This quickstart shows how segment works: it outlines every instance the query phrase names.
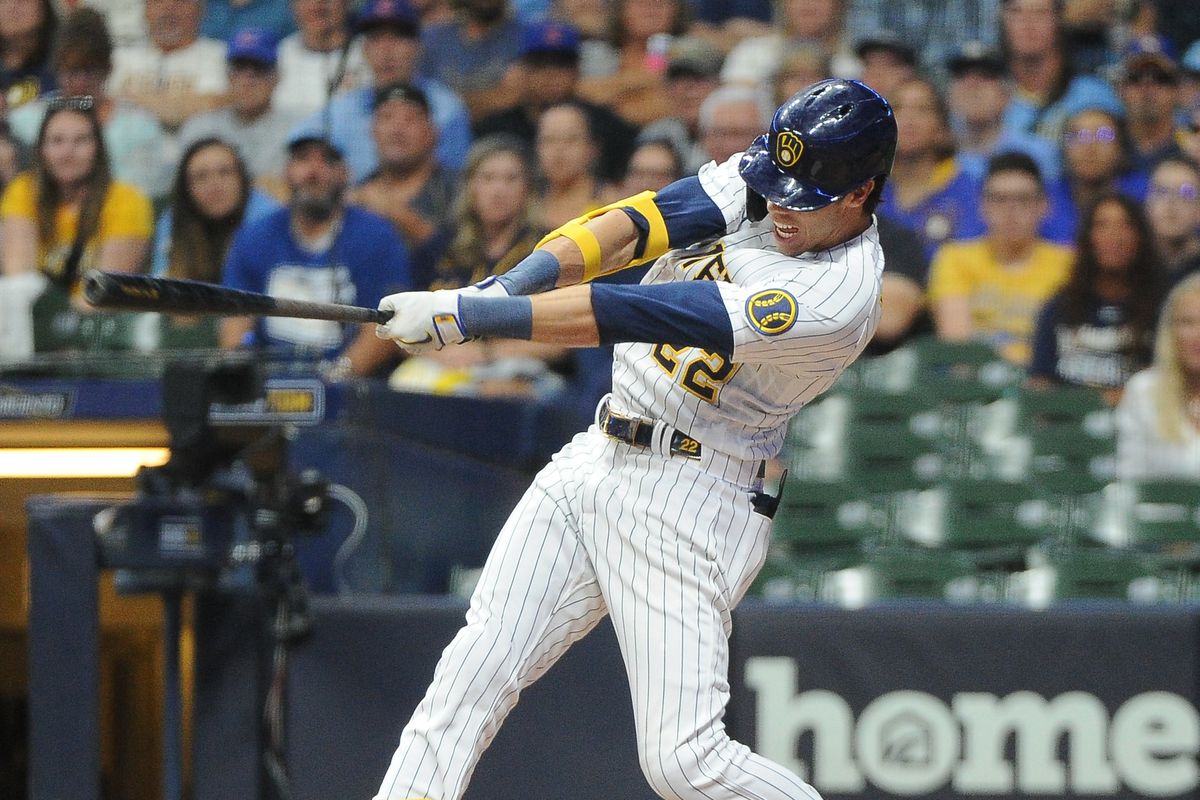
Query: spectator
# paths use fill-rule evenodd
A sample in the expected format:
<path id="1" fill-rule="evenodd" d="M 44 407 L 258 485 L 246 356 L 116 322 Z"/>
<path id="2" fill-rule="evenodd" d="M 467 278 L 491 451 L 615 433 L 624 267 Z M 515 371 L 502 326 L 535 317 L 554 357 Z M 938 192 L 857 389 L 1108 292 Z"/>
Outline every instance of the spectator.
<path id="1" fill-rule="evenodd" d="M 1140 202 L 1146 195 L 1148 177 L 1144 172 L 1130 171 L 1131 147 L 1123 119 L 1101 109 L 1084 109 L 1071 116 L 1067 121 L 1064 132 L 1064 175 L 1047 185 L 1050 210 L 1041 230 L 1046 237 L 1057 242 L 1067 243 L 1075 239 L 1079 210 L 1091 207 L 1101 196 L 1117 191 Z"/>
<path id="2" fill-rule="evenodd" d="M 536 152 L 539 170 L 544 186 L 540 199 L 542 222 L 547 229 L 554 229 L 569 221 L 603 205 L 606 188 L 597 176 L 598 147 L 586 113 L 581 107 L 572 103 L 562 103 L 546 109 L 539 119 L 536 143 Z"/>
<path id="3" fill-rule="evenodd" d="M 632 156 L 622 181 L 613 193 L 612 200 L 627 198 L 645 191 L 657 191 L 669 184 L 683 177 L 685 173 L 681 156 L 669 139 L 647 139 L 640 141 Z"/>
<path id="4" fill-rule="evenodd" d="M 1187 49 L 1180 63 L 1180 106 L 1187 111 L 1194 111 L 1200 108 L 1200 40 L 1196 40 Z"/>
<path id="5" fill-rule="evenodd" d="M 768 130 L 775 108 L 770 96 L 761 90 L 743 86 L 722 86 L 710 94 L 701 105 L 699 113 L 700 143 L 708 159 L 722 163 L 736 153 L 744 151 L 755 138 Z"/>
<path id="6" fill-rule="evenodd" d="M 59 19 L 50 0 L 9 0 L 0 16 L 0 91 L 3 101 L 0 109 L 14 109 L 51 91 L 56 87 L 50 59 Z"/>
<path id="7" fill-rule="evenodd" d="M 1161 295 L 1161 266 L 1154 251 L 1151 231 L 1138 203 L 1116 193 L 1103 198 L 1085 213 L 1071 272 L 1063 289 L 1042 307 L 1035 329 L 1029 381 L 1035 386 L 1060 382 L 1088 386 L 1101 390 L 1114 406 L 1129 376 L 1150 363 L 1154 326 Z"/>
<path id="8" fill-rule="evenodd" d="M 23 168 L 25 160 L 24 146 L 12 133 L 6 121 L 0 121 L 0 194 Z"/>
<path id="9" fill-rule="evenodd" d="M 235 33 L 228 43 L 227 66 L 231 105 L 193 116 L 180 128 L 179 139 L 185 145 L 208 137 L 223 137 L 236 144 L 253 178 L 282 175 L 285 161 L 280 145 L 299 121 L 298 114 L 273 107 L 273 94 L 278 83 L 277 60 L 277 42 L 272 34 L 259 29 L 244 29 Z"/>
<path id="10" fill-rule="evenodd" d="M 565 102 L 573 102 L 586 111 L 600 147 L 600 157 L 597 173 L 604 180 L 615 180 L 622 174 L 630 154 L 637 129 L 605 107 L 581 100 L 578 96 L 580 45 L 578 30 L 569 25 L 552 19 L 526 27 L 522 35 L 521 53 L 515 69 L 519 75 L 519 94 L 516 104 L 488 115 L 474 124 L 475 135 L 481 137 L 497 134 L 515 135 L 533 146 L 538 117 L 549 106 Z"/>
<path id="11" fill-rule="evenodd" d="M 999 152 L 1022 151 L 1034 158 L 1046 182 L 1056 180 L 1060 171 L 1057 146 L 1031 134 L 1004 129 L 1001 121 L 1010 98 L 1003 59 L 999 51 L 978 42 L 967 42 L 946 65 L 950 77 L 949 102 L 952 126 L 958 147 L 958 160 L 963 169 L 977 179 L 982 181 L 988 159 Z"/>
<path id="12" fill-rule="evenodd" d="M 912 79 L 895 88 L 891 97 L 898 130 L 897 154 L 892 173 L 884 187 L 879 212 L 916 232 L 922 238 L 927 254 L 930 258 L 939 245 L 949 240 L 976 237 L 984 231 L 976 209 L 980 183 L 959 167 L 949 126 L 948 109 L 943 98 L 932 84 L 922 79 Z"/>
<path id="13" fill-rule="evenodd" d="M 1166 41 L 1154 35 L 1138 38 L 1131 46 L 1122 62 L 1119 79 L 1120 97 L 1125 106 L 1126 120 L 1132 146 L 1132 169 L 1147 172 L 1162 158 L 1181 154 L 1174 137 L 1176 112 L 1179 106 L 1180 93 L 1178 66 L 1165 50 Z"/>
<path id="14" fill-rule="evenodd" d="M 429 103 L 423 92 L 407 83 L 380 88 L 376 100 L 372 134 L 379 157 L 379 168 L 351 192 L 349 200 L 369 209 L 391 221 L 419 263 L 424 261 L 423 248 L 435 233 L 439 221 L 448 218 L 457 190 L 456 175 L 438 163 L 435 155 L 437 135 L 431 119 Z"/>
<path id="15" fill-rule="evenodd" d="M 1155 346 L 1153 367 L 1131 376 L 1117 410 L 1117 475 L 1124 480 L 1175 478 L 1194 480 L 1200 473 L 1200 275 L 1192 275 L 1176 286 L 1167 297 L 1160 320 Z"/>
<path id="16" fill-rule="evenodd" d="M 545 232 L 539 221 L 534 201 L 534 162 L 521 141 L 513 137 L 498 135 L 481 140 L 473 146 L 462 175 L 462 187 L 452 220 L 440 233 L 446 241 L 446 246 L 428 282 L 431 289 L 457 287 L 479 282 L 490 275 L 504 273 L 531 251 Z"/>
<path id="17" fill-rule="evenodd" d="M 325 110 L 311 116 L 304 124 L 307 129 L 328 128 L 333 141 L 345 152 L 352 182 L 356 183 L 366 179 L 379 165 L 372 132 L 375 99 L 378 89 L 401 83 L 413 85 L 426 96 L 437 135 L 437 159 L 444 168 L 457 171 L 464 161 L 471 142 L 470 120 L 462 99 L 442 82 L 416 73 L 421 59 L 420 20 L 411 0 L 370 0 L 355 20 L 355 28 L 368 69 L 369 79 L 359 87 L 336 93 Z"/>
<path id="18" fill-rule="evenodd" d="M 744 39 L 731 49 L 721 71 L 721 83 L 746 85 L 769 90 L 776 77 L 785 54 L 798 45 L 808 45 L 836 58 L 837 63 L 836 74 L 844 74 L 854 66 L 854 58 L 846 46 L 844 38 L 844 0 L 777 0 L 774 26 L 771 33 Z"/>
<path id="19" fill-rule="evenodd" d="M 777 106 L 781 105 L 798 92 L 809 86 L 834 74 L 830 58 L 822 48 L 812 44 L 802 43 L 787 48 L 784 52 L 773 83 L 773 95 Z"/>
<path id="20" fill-rule="evenodd" d="M 544 232 L 537 223 L 532 184 L 533 166 L 522 142 L 513 137 L 498 135 L 481 139 L 474 145 L 465 166 L 462 191 L 450 225 L 442 232 L 449 245 L 436 263 L 429 288 L 436 289 L 463 286 L 507 271 L 532 251 Z M 563 388 L 563 379 L 550 366 L 560 366 L 569 357 L 566 349 L 523 341 L 471 342 L 405 361 L 389 381 L 394 388 L 427 390 L 439 393 L 530 395 L 551 393 Z"/>
<path id="21" fill-rule="evenodd" d="M 1121 110 L 1120 102 L 1107 81 L 1088 75 L 1076 74 L 1062 31 L 1060 5 L 1054 0 L 1002 0 L 1003 47 L 1009 72 L 1015 83 L 1015 91 L 1005 113 L 1005 127 L 1016 132 L 1033 133 L 1052 143 L 1060 142 L 1067 118 L 1085 108 L 1099 108 L 1118 115 Z"/>
<path id="22" fill-rule="evenodd" d="M 352 40 L 348 24 L 347 0 L 292 0 L 292 7 L 298 30 L 281 41 L 278 51 L 279 82 L 275 90 L 273 103 L 276 108 L 302 115 L 312 114 L 325 107 L 335 92 L 352 90 L 368 83 L 369 76 L 361 42 Z"/>
<path id="23" fill-rule="evenodd" d="M 289 155 L 284 174 L 291 195 L 288 207 L 242 227 L 235 233 L 221 281 L 231 287 L 302 300 L 345 303 L 374 307 L 384 295 L 411 288 L 408 252 L 388 222 L 369 211 L 343 204 L 347 173 L 341 151 L 318 133 L 297 131 L 288 142 Z M 373 325 L 344 325 L 330 321 L 274 318 L 257 322 L 249 318 L 223 319 L 218 336 L 223 347 L 236 347 L 247 341 L 296 357 L 327 359 L 332 366 L 325 373 L 330 378 L 371 376 L 394 360 L 395 348 L 374 336 Z"/>
<path id="24" fill-rule="evenodd" d="M 1062 286 L 1070 270 L 1071 250 L 1038 238 L 1038 225 L 1047 208 L 1043 184 L 1035 162 L 1026 155 L 1018 153 L 999 154 L 990 161 L 982 195 L 982 213 L 986 228 L 984 237 L 971 242 L 953 242 L 942 245 L 932 261 L 928 294 L 938 336 L 951 341 L 979 340 L 988 343 L 1004 358 L 1020 367 L 1029 365 L 1030 343 L 1036 317 L 1043 304 Z"/>
<path id="25" fill-rule="evenodd" d="M 933 325 L 925 298 L 930 262 L 920 238 L 916 233 L 884 216 L 878 216 L 876 220 L 880 244 L 885 260 L 882 278 L 881 317 L 874 336 L 865 351 L 865 355 L 880 355 L 899 347 L 912 338 L 933 332 Z"/>
<path id="26" fill-rule="evenodd" d="M 638 126 L 643 126 L 665 116 L 670 105 L 666 95 L 664 77 L 671 37 L 680 36 L 686 33 L 689 18 L 687 0 L 614 0 L 612 7 L 606 65 L 596 65 L 597 73 L 589 75 L 586 71 L 580 87 L 580 95 L 587 100 L 609 107 L 623 118 Z"/>
<path id="27" fill-rule="evenodd" d="M 887 33 L 877 33 L 856 43 L 855 52 L 861 64 L 860 78 L 865 83 L 889 99 L 899 85 L 918 77 L 916 52 L 909 43 Z"/>
<path id="28" fill-rule="evenodd" d="M 145 0 L 145 15 L 149 41 L 144 44 L 117 47 L 113 54 L 113 65 L 109 85 L 114 95 L 153 112 L 164 127 L 174 132 L 190 115 L 216 108 L 225 103 L 228 86 L 225 69 L 225 42 L 200 37 L 199 30 L 202 0 Z"/>
<path id="29" fill-rule="evenodd" d="M 169 190 L 175 155 L 175 145 L 152 114 L 124 100 L 113 97 L 106 92 L 106 81 L 112 69 L 113 49 L 102 14 L 91 8 L 80 8 L 70 13 L 62 22 L 53 52 L 52 64 L 60 90 L 67 97 L 92 97 L 95 110 L 101 122 L 110 168 L 115 179 L 133 184 L 143 193 L 155 199 L 165 196 Z M 8 121 L 16 138 L 29 148 L 35 142 L 48 102 L 43 98 L 29 103 L 9 113 Z"/>
<path id="30" fill-rule="evenodd" d="M 923 0 L 919 2 L 880 2 L 876 0 L 850 0 L 846 20 L 853 42 L 883 33 L 905 43 L 923 57 L 925 69 L 937 72 L 963 41 L 979 40 L 994 45 L 998 40 L 998 8 L 1003 0 Z"/>
<path id="31" fill-rule="evenodd" d="M 174 180 L 169 204 L 160 215 L 156 224 L 150 271 L 154 275 L 218 283 L 234 232 L 244 222 L 253 222 L 278 210 L 281 206 L 269 195 L 254 188 L 248 166 L 235 146 L 217 137 L 206 137 L 192 142 L 182 155 Z"/>
<path id="32" fill-rule="evenodd" d="M 1176 282 L 1191 273 L 1200 271 L 1200 169 L 1195 162 L 1179 157 L 1170 157 L 1161 161 L 1151 174 L 1150 183 L 1145 205 L 1157 250 L 1162 259 L 1168 282 Z"/>
<path id="33" fill-rule="evenodd" d="M 516 74 L 509 71 L 520 53 L 521 27 L 511 16 L 508 0 L 456 0 L 454 17 L 451 21 L 426 27 L 422 34 L 424 53 L 420 68 L 421 73 L 445 84 L 462 96 L 473 121 L 493 112 L 513 105 L 519 93 Z"/>
<path id="34" fill-rule="evenodd" d="M 277 210 L 279 206 L 272 198 L 253 188 L 247 166 L 233 146 L 217 137 L 197 139 L 183 154 L 175 177 L 169 205 L 160 215 L 155 231 L 151 270 L 153 275 L 220 283 L 223 265 L 236 230 L 244 222 L 252 222 Z M 160 320 L 159 347 L 164 348 L 193 347 L 217 347 L 218 318 L 181 315 L 163 315 Z"/>
<path id="35" fill-rule="evenodd" d="M 53 101 L 43 118 L 36 143 L 33 169 L 14 178 L 0 199 L 0 248 L 3 258 L 3 273 L 9 275 L 38 271 L 78 298 L 78 276 L 91 268 L 135 273 L 143 268 L 153 221 L 150 203 L 134 186 L 112 179 L 99 121 L 90 98 L 73 98 Z"/>
<path id="36" fill-rule="evenodd" d="M 1196 106 L 1187 112 L 1183 123 L 1176 133 L 1183 155 L 1191 161 L 1200 164 L 1200 106 Z"/>
<path id="37" fill-rule="evenodd" d="M 239 30 L 252 29 L 263 31 L 277 41 L 296 32 L 296 23 L 288 0 L 205 0 L 200 32 L 202 36 L 222 41 L 231 41 Z"/>
<path id="38" fill-rule="evenodd" d="M 719 74 L 723 60 L 722 52 L 713 44 L 694 36 L 683 36 L 674 40 L 669 51 L 665 77 L 670 106 L 669 115 L 646 126 L 639 135 L 639 140 L 669 139 L 677 151 L 683 155 L 686 174 L 694 174 L 710 159 L 700 141 L 700 109 L 705 99 L 720 86 Z"/>
<path id="39" fill-rule="evenodd" d="M 83 0 L 79 2 L 60 2 L 54 0 L 56 8 L 76 10 L 81 5 L 98 11 L 106 22 L 109 35 L 117 47 L 135 46 L 144 46 L 148 41 L 145 13 L 145 0 Z"/>

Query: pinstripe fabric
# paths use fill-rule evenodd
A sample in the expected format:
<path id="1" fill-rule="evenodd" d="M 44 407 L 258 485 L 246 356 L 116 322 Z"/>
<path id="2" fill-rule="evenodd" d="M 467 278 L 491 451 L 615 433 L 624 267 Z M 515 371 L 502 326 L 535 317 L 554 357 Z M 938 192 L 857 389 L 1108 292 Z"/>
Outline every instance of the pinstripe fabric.
<path id="1" fill-rule="evenodd" d="M 471 602 L 465 625 L 444 652 L 427 693 L 405 729 L 376 800 L 455 800 L 461 796 L 479 759 L 523 690 L 551 667 L 568 648 L 609 614 L 627 669 L 642 771 L 660 797 L 693 800 L 818 800 L 818 793 L 793 774 L 728 738 L 722 721 L 730 690 L 727 680 L 731 613 L 765 560 L 771 523 L 752 509 L 762 460 L 778 452 L 788 418 L 828 386 L 865 345 L 877 323 L 882 260 L 874 227 L 852 241 L 823 253 L 788 258 L 774 250 L 769 225 L 746 220 L 744 186 L 736 172 L 736 159 L 701 170 L 700 183 L 729 224 L 725 237 L 668 253 L 656 262 L 643 281 L 716 280 L 735 333 L 733 355 L 639 344 L 615 348 L 613 408 L 657 421 L 649 447 L 632 446 L 606 437 L 594 426 L 574 439 L 540 472 L 498 536 Z M 763 292 L 794 298 L 787 327 L 772 328 L 750 312 L 749 300 Z M 671 428 L 683 431 L 702 443 L 701 459 L 670 455 Z"/>

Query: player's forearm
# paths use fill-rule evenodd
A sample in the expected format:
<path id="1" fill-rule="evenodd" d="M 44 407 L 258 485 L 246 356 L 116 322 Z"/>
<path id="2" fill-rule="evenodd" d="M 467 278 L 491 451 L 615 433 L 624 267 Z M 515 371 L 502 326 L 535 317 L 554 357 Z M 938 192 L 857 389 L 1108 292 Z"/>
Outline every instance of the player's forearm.
<path id="1" fill-rule="evenodd" d="M 624 211 L 612 210 L 584 223 L 583 227 L 594 235 L 599 246 L 599 265 L 598 274 L 602 275 L 618 271 L 628 265 L 634 258 L 639 235 L 636 226 Z M 577 285 L 593 275 L 585 275 L 585 255 L 581 246 L 573 239 L 566 236 L 560 236 L 545 243 L 541 248 L 553 254 L 559 260 L 560 270 L 556 285 L 560 287 Z"/>
<path id="2" fill-rule="evenodd" d="M 592 306 L 592 287 L 588 284 L 568 287 L 531 298 L 532 314 L 531 341 L 578 347 L 596 346 L 599 342 L 599 334 Z"/>

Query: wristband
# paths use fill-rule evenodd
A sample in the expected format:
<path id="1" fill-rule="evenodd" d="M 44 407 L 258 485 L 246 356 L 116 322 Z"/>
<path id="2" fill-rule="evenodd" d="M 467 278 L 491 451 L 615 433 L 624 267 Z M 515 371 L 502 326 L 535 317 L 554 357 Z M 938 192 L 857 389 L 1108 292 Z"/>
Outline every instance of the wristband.
<path id="1" fill-rule="evenodd" d="M 535 294 L 553 289 L 557 283 L 560 273 L 560 262 L 552 252 L 536 248 L 532 253 L 502 275 L 496 276 L 495 281 L 503 287 L 509 295 L 515 296 Z"/>
<path id="2" fill-rule="evenodd" d="M 530 298 L 522 296 L 508 297 L 489 297 L 464 294 L 459 297 L 459 320 L 464 332 L 468 338 L 480 337 L 518 339 L 528 340 L 532 338 L 532 304 Z"/>

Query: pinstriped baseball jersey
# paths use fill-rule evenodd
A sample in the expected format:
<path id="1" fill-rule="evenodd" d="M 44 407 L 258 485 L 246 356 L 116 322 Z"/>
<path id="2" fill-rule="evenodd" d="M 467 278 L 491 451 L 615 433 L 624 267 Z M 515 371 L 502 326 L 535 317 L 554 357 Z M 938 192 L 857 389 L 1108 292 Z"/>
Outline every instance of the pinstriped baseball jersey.
<path id="1" fill-rule="evenodd" d="M 745 184 L 737 173 L 738 155 L 723 164 L 710 164 L 700 172 L 701 185 L 725 217 L 728 232 L 721 238 L 666 253 L 649 270 L 641 283 L 699 280 L 716 280 L 735 334 L 732 357 L 694 347 L 678 348 L 662 344 L 621 344 L 614 349 L 613 407 L 620 412 L 662 421 L 716 450 L 746 460 L 769 458 L 780 452 L 788 420 L 805 404 L 827 389 L 868 343 L 878 324 L 883 257 L 874 224 L 858 237 L 829 250 L 792 257 L 781 253 L 774 247 L 771 221 L 752 222 L 746 217 Z"/>
<path id="2" fill-rule="evenodd" d="M 642 283 L 714 280 L 732 325 L 732 354 L 658 344 L 619 345 L 615 351 L 613 407 L 655 421 L 649 442 L 605 434 L 597 424 L 575 437 L 538 475 L 502 529 L 481 574 L 463 629 L 445 650 L 425 697 L 404 730 L 376 800 L 459 800 L 477 764 L 522 691 L 607 615 L 612 621 L 631 688 L 640 768 L 658 796 L 680 800 L 820 800 L 803 779 L 728 737 L 722 721 L 730 692 L 728 677 L 731 614 L 764 562 L 770 539 L 770 520 L 753 501 L 762 486 L 761 459 L 778 452 L 788 417 L 827 387 L 867 343 L 878 321 L 882 258 L 874 226 L 847 243 L 820 253 L 790 257 L 776 250 L 771 224 L 747 219 L 746 190 L 734 160 L 708 166 L 673 209 L 710 235 L 722 233 L 712 205 L 724 218 L 725 232 L 694 246 L 670 251 L 654 263 Z M 693 437 L 691 450 L 673 448 L 664 423 Z M 694 192 L 698 214 L 687 217 Z"/>

